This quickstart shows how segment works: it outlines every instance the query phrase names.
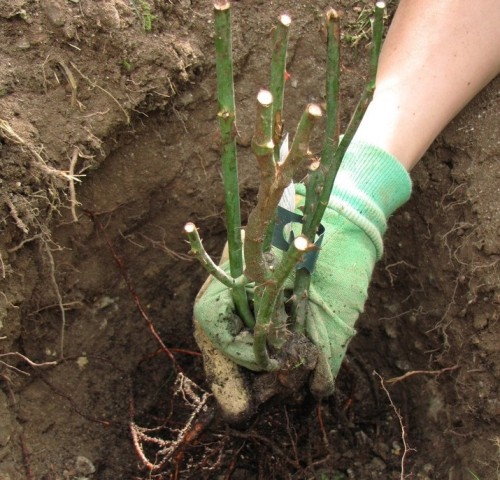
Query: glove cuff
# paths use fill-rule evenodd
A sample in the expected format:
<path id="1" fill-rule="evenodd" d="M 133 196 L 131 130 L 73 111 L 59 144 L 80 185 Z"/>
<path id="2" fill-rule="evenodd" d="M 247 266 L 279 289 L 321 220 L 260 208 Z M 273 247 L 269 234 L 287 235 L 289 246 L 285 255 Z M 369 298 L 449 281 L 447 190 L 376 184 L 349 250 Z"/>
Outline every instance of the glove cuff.
<path id="1" fill-rule="evenodd" d="M 341 214 L 362 229 L 371 239 L 376 249 L 378 260 L 383 255 L 383 236 L 387 228 L 387 221 L 390 215 L 410 198 L 412 186 L 409 174 L 394 156 L 378 147 L 361 141 L 353 141 L 346 152 L 336 177 L 328 207 Z M 301 193 L 306 191 L 301 185 L 297 190 Z"/>
<path id="2" fill-rule="evenodd" d="M 390 215 L 410 198 L 412 185 L 409 174 L 397 159 L 392 155 L 378 147 L 361 141 L 352 141 L 346 153 L 337 175 L 328 206 L 342 214 L 365 231 L 372 240 L 376 248 L 378 259 L 383 255 L 383 243 L 382 238 L 387 228 L 387 221 Z"/>

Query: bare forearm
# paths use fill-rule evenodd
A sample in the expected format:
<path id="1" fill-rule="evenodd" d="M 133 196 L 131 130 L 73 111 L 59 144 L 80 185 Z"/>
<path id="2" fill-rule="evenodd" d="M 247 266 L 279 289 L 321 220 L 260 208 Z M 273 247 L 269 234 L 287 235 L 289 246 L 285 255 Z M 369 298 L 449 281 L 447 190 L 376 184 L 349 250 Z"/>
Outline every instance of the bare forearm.
<path id="1" fill-rule="evenodd" d="M 383 48 L 379 65 L 375 95 L 358 132 L 357 137 L 376 145 L 391 153 L 409 170 L 415 165 L 435 138 L 450 121 L 482 88 L 500 72 L 500 5 L 497 0 L 482 0 L 475 2 L 468 0 L 402 0 L 391 25 Z"/>

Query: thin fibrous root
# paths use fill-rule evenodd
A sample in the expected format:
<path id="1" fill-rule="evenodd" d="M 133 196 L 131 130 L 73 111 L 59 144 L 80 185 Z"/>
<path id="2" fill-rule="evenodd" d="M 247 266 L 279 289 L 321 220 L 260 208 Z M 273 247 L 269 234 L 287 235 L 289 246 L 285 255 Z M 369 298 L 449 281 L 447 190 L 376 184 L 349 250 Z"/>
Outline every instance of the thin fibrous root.
<path id="1" fill-rule="evenodd" d="M 71 67 L 84 79 L 94 88 L 96 88 L 100 90 L 111 98 L 118 106 L 125 116 L 126 122 L 128 125 L 130 122 L 130 116 L 126 110 L 122 105 L 109 91 L 102 87 L 100 85 L 93 81 L 87 76 L 72 62 L 70 62 Z"/>
<path id="2" fill-rule="evenodd" d="M 19 216 L 16 206 L 14 204 L 7 194 L 3 194 L 2 197 L 9 208 L 11 216 L 12 216 L 16 225 L 24 234 L 28 234 L 29 233 L 29 229 L 28 227 Z"/>
<path id="3" fill-rule="evenodd" d="M 67 181 L 79 182 L 82 175 L 72 175 L 67 171 L 58 170 L 48 165 L 35 147 L 26 141 L 17 133 L 14 130 L 7 120 L 0 119 L 0 131 L 10 140 L 19 145 L 26 147 L 33 156 L 35 160 L 34 165 L 36 167 L 44 173 L 52 177 L 61 178 Z"/>

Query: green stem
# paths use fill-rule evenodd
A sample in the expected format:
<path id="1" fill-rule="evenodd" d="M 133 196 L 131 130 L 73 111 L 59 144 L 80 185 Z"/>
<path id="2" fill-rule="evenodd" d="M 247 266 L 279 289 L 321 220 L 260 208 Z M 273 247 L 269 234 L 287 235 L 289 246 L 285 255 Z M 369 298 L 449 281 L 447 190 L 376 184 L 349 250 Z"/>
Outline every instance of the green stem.
<path id="1" fill-rule="evenodd" d="M 248 283 L 248 279 L 244 276 L 242 276 L 237 279 L 231 277 L 213 261 L 204 248 L 196 226 L 194 223 L 188 222 L 184 227 L 184 231 L 186 234 L 190 243 L 191 249 L 190 253 L 195 256 L 208 273 L 214 276 L 219 281 L 228 287 L 233 288 L 240 285 L 244 285 Z"/>
<path id="2" fill-rule="evenodd" d="M 325 174 L 332 165 L 334 154 L 338 144 L 339 132 L 339 105 L 340 101 L 339 94 L 340 60 L 340 39 L 339 16 L 335 10 L 331 9 L 326 13 L 327 35 L 327 54 L 326 77 L 326 116 L 325 139 L 322 151 L 321 160 L 319 167 L 308 175 L 308 180 L 305 207 L 305 221 L 303 232 L 311 241 L 314 241 L 314 236 L 319 225 L 313 225 L 311 221 L 314 209 L 318 201 L 319 195 L 323 187 Z M 332 167 L 338 169 L 338 165 Z"/>
<path id="3" fill-rule="evenodd" d="M 384 18 L 385 9 L 386 5 L 384 1 L 380 1 L 375 4 L 375 15 L 373 23 L 372 32 L 372 46 L 370 56 L 370 77 L 374 83 L 375 81 L 382 42 Z"/>
<path id="4" fill-rule="evenodd" d="M 275 178 L 276 172 L 276 166 L 273 157 L 273 148 L 274 146 L 272 138 L 273 134 L 273 97 L 270 91 L 262 89 L 257 96 L 257 104 L 256 121 L 254 135 L 252 139 L 252 150 L 257 160 L 260 171 L 260 178 L 261 184 L 264 184 L 264 188 L 269 189 Z"/>
<path id="5" fill-rule="evenodd" d="M 233 287 L 232 292 L 232 297 L 236 307 L 237 312 L 240 317 L 247 328 L 253 329 L 255 325 L 255 319 L 253 314 L 248 303 L 247 293 L 245 289 L 245 285 L 241 285 L 238 280 L 243 277 L 238 277 L 237 284 Z"/>
<path id="6" fill-rule="evenodd" d="M 215 39 L 216 57 L 217 89 L 219 109 L 218 114 L 221 137 L 221 156 L 226 215 L 226 225 L 229 250 L 230 271 L 232 278 L 239 278 L 243 273 L 243 257 L 241 235 L 241 219 L 235 133 L 235 108 L 233 76 L 230 5 L 227 0 L 217 0 L 214 4 L 215 22 Z M 237 311 L 247 325 L 253 324 L 253 317 L 250 311 L 244 286 L 233 287 L 232 293 Z"/>
<path id="7" fill-rule="evenodd" d="M 273 130 L 274 152 L 274 158 L 277 163 L 279 160 L 279 153 L 283 129 L 283 109 L 286 66 L 286 58 L 288 42 L 289 27 L 291 23 L 291 19 L 288 15 L 284 14 L 280 16 L 278 25 L 275 28 L 273 38 L 273 48 L 271 64 L 271 75 L 270 90 L 273 96 L 274 101 L 273 110 L 273 118 L 274 126 Z"/>
<path id="8" fill-rule="evenodd" d="M 279 351 L 286 343 L 288 337 L 287 326 L 288 316 L 285 307 L 285 298 L 284 289 L 281 289 L 278 294 L 272 316 L 270 320 L 271 325 L 267 338 L 268 344 Z"/>
<path id="9" fill-rule="evenodd" d="M 273 140 L 273 129 L 274 125 L 273 118 L 273 102 L 274 98 L 270 92 L 266 90 L 261 90 L 257 97 L 257 110 L 255 132 L 252 141 L 252 149 L 257 159 L 260 169 L 260 183 L 264 182 L 268 185 L 274 181 L 276 174 L 276 165 L 273 156 L 274 145 Z M 263 243 L 263 252 L 269 252 L 271 247 L 272 235 L 274 228 L 274 217 L 270 219 Z"/>
<path id="10" fill-rule="evenodd" d="M 248 283 L 248 279 L 243 275 L 237 278 L 230 277 L 225 271 L 215 264 L 204 248 L 198 233 L 197 227 L 193 223 L 189 222 L 184 226 L 184 231 L 187 236 L 191 246 L 191 252 L 198 260 L 208 273 L 212 275 L 219 281 L 232 290 L 233 300 L 237 306 L 236 298 L 243 307 L 237 310 L 244 323 L 249 328 L 253 328 L 255 324 L 255 319 L 248 305 L 245 287 Z"/>
<path id="11" fill-rule="evenodd" d="M 288 40 L 289 27 L 291 23 L 291 19 L 288 15 L 284 14 L 279 17 L 279 24 L 274 28 L 273 41 L 273 47 L 271 65 L 271 71 L 270 90 L 273 96 L 274 101 L 273 108 L 273 131 L 274 153 L 274 160 L 277 164 L 280 159 L 280 149 L 283 133 L 283 108 L 285 84 L 286 66 L 286 59 Z M 270 252 L 275 222 L 275 216 L 274 215 L 268 226 L 265 236 L 263 246 L 264 252 Z"/>
<path id="12" fill-rule="evenodd" d="M 290 247 L 283 259 L 276 269 L 271 280 L 267 282 L 261 299 L 254 332 L 254 353 L 262 368 L 266 370 L 276 370 L 279 366 L 278 362 L 270 358 L 267 348 L 267 339 L 271 332 L 272 323 L 271 322 L 276 305 L 277 300 L 287 278 L 295 267 L 301 260 L 304 254 L 315 246 L 310 243 L 306 237 L 302 236 L 298 236 Z"/>
<path id="13" fill-rule="evenodd" d="M 313 243 L 318 226 L 312 222 L 314 209 L 318 203 L 319 196 L 324 186 L 325 171 L 332 167 L 332 163 L 339 136 L 339 88 L 340 66 L 340 35 L 339 14 L 331 8 L 326 14 L 327 43 L 326 86 L 326 114 L 325 141 L 323 146 L 320 165 L 313 171 L 309 173 L 306 189 L 306 196 L 304 212 L 304 223 L 302 233 Z M 301 269 L 296 272 L 292 310 L 292 319 L 295 330 L 304 333 L 307 310 L 308 289 L 310 285 L 311 275 L 307 269 Z M 338 166 L 333 166 L 336 174 Z"/>
<path id="14" fill-rule="evenodd" d="M 293 179 L 293 175 L 303 159 L 309 154 L 309 141 L 312 130 L 315 123 L 322 115 L 321 108 L 315 104 L 309 104 L 306 108 L 300 120 L 289 153 L 282 163 L 278 165 L 278 180 L 283 189 L 286 188 Z"/>
<path id="15" fill-rule="evenodd" d="M 273 132 L 273 96 L 268 90 L 261 90 L 257 96 L 257 104 L 256 121 L 254 135 L 252 139 L 252 150 L 256 157 L 258 163 L 260 174 L 260 181 L 258 198 L 267 197 L 272 189 L 276 176 L 276 165 L 273 158 L 274 145 L 272 140 Z M 261 242 L 249 242 L 250 248 L 247 252 L 247 240 L 245 240 L 245 259 L 247 271 L 256 272 L 261 280 L 268 275 L 268 269 L 264 257 L 264 240 Z M 246 231 L 246 239 L 253 234 L 260 235 L 260 232 L 255 233 L 254 223 L 249 219 Z M 261 217 L 261 222 L 266 222 L 263 228 L 264 232 L 264 239 L 273 219 L 272 215 L 269 217 Z"/>
<path id="16" fill-rule="evenodd" d="M 341 141 L 334 153 L 332 163 L 326 175 L 324 185 L 317 204 L 311 219 L 311 228 L 318 227 L 325 211 L 332 191 L 336 175 L 340 166 L 343 157 L 359 126 L 368 106 L 372 99 L 375 88 L 375 82 L 381 46 L 383 27 L 383 15 L 385 6 L 385 2 L 377 2 L 373 27 L 373 39 L 370 59 L 370 70 L 368 82 L 363 92 L 359 102 Z"/>
<path id="17" fill-rule="evenodd" d="M 308 270 L 304 268 L 297 270 L 295 280 L 291 314 L 293 329 L 296 333 L 304 334 L 306 326 L 306 321 L 308 310 L 308 293 L 311 281 L 311 275 Z"/>

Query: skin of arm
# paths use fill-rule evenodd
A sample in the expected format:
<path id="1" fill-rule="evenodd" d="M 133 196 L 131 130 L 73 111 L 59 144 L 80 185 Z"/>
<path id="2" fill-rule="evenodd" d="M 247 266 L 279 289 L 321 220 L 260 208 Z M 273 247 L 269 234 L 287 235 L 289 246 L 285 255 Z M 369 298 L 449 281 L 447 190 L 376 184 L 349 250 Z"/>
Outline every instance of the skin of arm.
<path id="1" fill-rule="evenodd" d="M 356 137 L 381 148 L 395 156 L 407 170 L 411 170 L 441 131 L 470 100 L 500 72 L 500 4 L 498 0 L 481 0 L 473 2 L 469 0 L 401 0 L 381 52 L 374 97 L 357 132 Z"/>

